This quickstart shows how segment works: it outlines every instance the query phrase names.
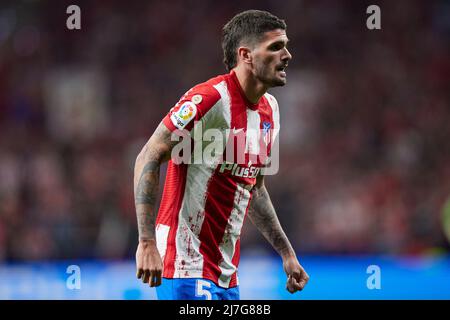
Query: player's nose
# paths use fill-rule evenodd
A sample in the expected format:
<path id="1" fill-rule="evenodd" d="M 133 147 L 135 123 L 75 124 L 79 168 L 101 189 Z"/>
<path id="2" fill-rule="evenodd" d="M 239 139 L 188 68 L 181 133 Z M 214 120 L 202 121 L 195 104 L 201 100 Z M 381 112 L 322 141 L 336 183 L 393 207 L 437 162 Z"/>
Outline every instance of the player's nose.
<path id="1" fill-rule="evenodd" d="M 282 56 L 282 60 L 285 62 L 286 62 L 292 59 L 292 55 L 291 54 L 287 48 L 284 48 L 284 52 Z"/>

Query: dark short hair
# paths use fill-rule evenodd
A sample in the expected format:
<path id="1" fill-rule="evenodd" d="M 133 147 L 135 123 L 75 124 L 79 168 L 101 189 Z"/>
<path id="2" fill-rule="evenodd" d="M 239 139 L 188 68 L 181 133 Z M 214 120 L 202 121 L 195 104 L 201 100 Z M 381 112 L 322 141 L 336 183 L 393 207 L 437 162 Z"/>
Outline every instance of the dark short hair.
<path id="1" fill-rule="evenodd" d="M 224 25 L 222 32 L 222 47 L 224 55 L 224 59 L 223 61 L 229 71 L 237 65 L 237 48 L 243 43 L 250 44 L 254 44 L 260 41 L 266 32 L 278 29 L 286 30 L 286 25 L 285 21 L 266 11 L 256 10 L 249 10 L 240 13 L 235 16 L 228 22 Z"/>

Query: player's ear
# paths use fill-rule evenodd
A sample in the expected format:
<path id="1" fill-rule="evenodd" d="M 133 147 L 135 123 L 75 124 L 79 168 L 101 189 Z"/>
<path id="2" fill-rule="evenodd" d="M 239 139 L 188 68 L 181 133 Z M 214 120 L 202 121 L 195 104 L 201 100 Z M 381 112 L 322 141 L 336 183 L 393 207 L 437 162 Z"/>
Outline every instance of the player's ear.
<path id="1" fill-rule="evenodd" d="M 252 62 L 252 57 L 250 48 L 246 47 L 239 47 L 238 50 L 238 59 L 242 61 L 247 64 L 253 63 Z"/>

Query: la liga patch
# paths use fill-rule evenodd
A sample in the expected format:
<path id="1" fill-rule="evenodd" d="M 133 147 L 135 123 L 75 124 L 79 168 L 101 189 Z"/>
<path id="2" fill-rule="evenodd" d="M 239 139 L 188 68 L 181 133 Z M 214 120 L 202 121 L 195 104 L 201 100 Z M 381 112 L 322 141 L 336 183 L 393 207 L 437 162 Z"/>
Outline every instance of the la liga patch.
<path id="1" fill-rule="evenodd" d="M 195 104 L 194 103 L 190 101 L 186 101 L 180 106 L 178 110 L 173 112 L 170 117 L 171 120 L 175 127 L 179 129 L 183 129 L 191 120 L 195 118 L 197 112 L 197 108 Z"/>

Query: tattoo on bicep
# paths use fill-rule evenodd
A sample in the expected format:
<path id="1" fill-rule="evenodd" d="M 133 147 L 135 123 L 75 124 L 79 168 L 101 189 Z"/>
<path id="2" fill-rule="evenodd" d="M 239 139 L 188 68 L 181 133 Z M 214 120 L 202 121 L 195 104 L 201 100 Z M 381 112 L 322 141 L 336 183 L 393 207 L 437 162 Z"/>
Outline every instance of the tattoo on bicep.
<path id="1" fill-rule="evenodd" d="M 172 139 L 172 132 L 162 123 L 161 123 L 156 130 L 154 134 L 155 138 L 157 139 L 159 143 L 158 144 L 159 148 L 157 150 L 159 154 L 155 155 L 160 157 L 161 162 L 169 160 L 171 155 L 171 151 L 175 145 L 179 143 L 179 141 L 174 139 Z"/>

